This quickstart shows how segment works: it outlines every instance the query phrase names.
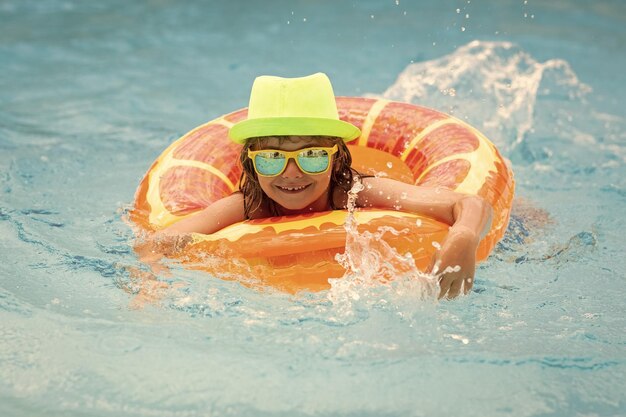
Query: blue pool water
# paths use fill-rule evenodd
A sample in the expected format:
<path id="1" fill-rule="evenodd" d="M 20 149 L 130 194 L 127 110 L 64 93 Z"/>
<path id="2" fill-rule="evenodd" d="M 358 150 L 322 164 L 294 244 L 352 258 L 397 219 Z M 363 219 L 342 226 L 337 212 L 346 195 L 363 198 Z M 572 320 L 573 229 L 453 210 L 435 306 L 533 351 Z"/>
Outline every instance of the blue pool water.
<path id="1" fill-rule="evenodd" d="M 452 1 L 304 1 L 224 2 L 28 0 L 0 0 L 0 416 L 626 416 L 626 349 L 624 212 L 626 199 L 626 3 L 619 1 L 554 0 Z M 141 267 L 131 248 L 132 232 L 123 220 L 139 180 L 159 153 L 171 142 L 195 126 L 246 104 L 251 82 L 259 74 L 299 76 L 319 71 L 328 72 L 339 95 L 382 96 L 437 108 L 463 118 L 486 133 L 512 163 L 517 178 L 516 206 L 507 236 L 478 271 L 473 293 L 452 302 L 438 302 L 404 279 L 394 286 L 335 285 L 329 292 L 294 296 L 248 290 L 239 284 L 175 267 L 168 287 L 153 288 L 153 302 L 139 303 L 130 269 Z"/>

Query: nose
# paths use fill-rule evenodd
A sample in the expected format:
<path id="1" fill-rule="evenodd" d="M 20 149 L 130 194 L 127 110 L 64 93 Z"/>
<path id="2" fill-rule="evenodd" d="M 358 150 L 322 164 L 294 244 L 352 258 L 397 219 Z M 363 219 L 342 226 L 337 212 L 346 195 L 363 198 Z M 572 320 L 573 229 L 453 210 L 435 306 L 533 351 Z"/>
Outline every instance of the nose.
<path id="1" fill-rule="evenodd" d="M 287 165 L 281 176 L 287 178 L 298 178 L 302 176 L 303 174 L 301 170 L 299 168 L 294 160 L 290 158 L 287 163 Z"/>

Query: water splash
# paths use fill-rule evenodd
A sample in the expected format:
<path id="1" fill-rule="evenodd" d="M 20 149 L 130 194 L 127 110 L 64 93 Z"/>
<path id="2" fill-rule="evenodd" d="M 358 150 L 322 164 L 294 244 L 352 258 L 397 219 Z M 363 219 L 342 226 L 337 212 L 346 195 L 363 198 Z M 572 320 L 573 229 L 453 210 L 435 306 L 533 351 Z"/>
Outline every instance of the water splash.
<path id="1" fill-rule="evenodd" d="M 397 235 L 408 232 L 404 230 L 396 230 L 390 227 L 381 227 L 374 233 L 367 231 L 360 233 L 354 214 L 357 194 L 365 188 L 359 179 L 348 193 L 348 215 L 345 222 L 346 238 L 345 253 L 336 255 L 336 260 L 347 270 L 343 277 L 329 280 L 331 287 L 327 296 L 339 313 L 337 317 L 347 319 L 359 314 L 361 310 L 368 311 L 372 308 L 393 309 L 402 317 L 408 318 L 427 305 L 434 305 L 439 292 L 438 277 L 417 270 L 411 253 L 400 254 L 385 241 L 385 235 L 390 234 Z"/>
<path id="2" fill-rule="evenodd" d="M 411 64 L 399 75 L 395 83 L 382 94 L 383 98 L 415 103 L 443 110 L 478 127 L 504 151 L 514 149 L 524 140 L 524 136 L 533 128 L 533 118 L 537 97 L 549 94 L 552 99 L 557 98 L 568 101 L 578 100 L 591 91 L 590 87 L 580 82 L 568 63 L 560 59 L 551 59 L 545 62 L 539 62 L 518 46 L 509 42 L 493 42 L 473 41 L 438 59 Z"/>

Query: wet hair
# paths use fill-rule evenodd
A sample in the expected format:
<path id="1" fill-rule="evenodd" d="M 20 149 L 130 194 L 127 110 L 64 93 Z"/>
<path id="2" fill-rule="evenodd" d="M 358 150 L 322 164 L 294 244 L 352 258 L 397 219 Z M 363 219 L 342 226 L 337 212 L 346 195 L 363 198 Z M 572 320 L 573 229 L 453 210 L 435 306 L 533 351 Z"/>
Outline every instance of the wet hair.
<path id="1" fill-rule="evenodd" d="M 256 137 L 247 140 L 240 154 L 240 162 L 243 168 L 240 180 L 240 188 L 244 198 L 244 213 L 246 218 L 250 219 L 250 214 L 261 208 L 267 209 L 272 216 L 280 215 L 276 202 L 267 196 L 261 187 L 252 161 L 248 156 L 248 149 L 257 150 L 262 148 L 269 137 Z M 333 210 L 339 208 L 335 206 L 333 199 L 334 191 L 338 187 L 347 193 L 352 186 L 353 180 L 357 172 L 351 168 L 352 160 L 350 152 L 342 138 L 327 136 L 309 136 L 324 146 L 330 146 L 337 145 L 338 151 L 333 155 L 331 176 L 329 186 L 328 199 L 329 205 Z M 291 136 L 271 136 L 277 138 L 281 144 L 285 141 L 290 140 Z"/>

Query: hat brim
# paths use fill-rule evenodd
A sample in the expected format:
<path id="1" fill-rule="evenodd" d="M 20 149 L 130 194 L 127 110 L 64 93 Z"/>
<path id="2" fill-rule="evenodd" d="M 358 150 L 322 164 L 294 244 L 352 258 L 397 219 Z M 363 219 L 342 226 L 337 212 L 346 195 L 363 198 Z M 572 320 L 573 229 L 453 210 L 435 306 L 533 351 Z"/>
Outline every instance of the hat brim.
<path id="1" fill-rule="evenodd" d="M 339 137 L 348 142 L 360 136 L 361 132 L 359 128 L 347 122 L 337 119 L 321 118 L 299 117 L 277 117 L 275 118 L 262 118 L 248 119 L 240 122 L 231 127 L 229 131 L 229 137 L 235 142 L 239 144 L 244 144 L 246 140 L 253 137 L 276 136 L 330 136 Z"/>

